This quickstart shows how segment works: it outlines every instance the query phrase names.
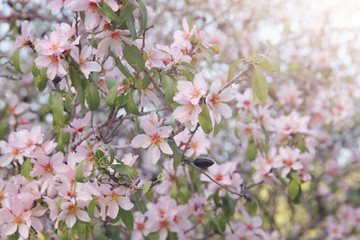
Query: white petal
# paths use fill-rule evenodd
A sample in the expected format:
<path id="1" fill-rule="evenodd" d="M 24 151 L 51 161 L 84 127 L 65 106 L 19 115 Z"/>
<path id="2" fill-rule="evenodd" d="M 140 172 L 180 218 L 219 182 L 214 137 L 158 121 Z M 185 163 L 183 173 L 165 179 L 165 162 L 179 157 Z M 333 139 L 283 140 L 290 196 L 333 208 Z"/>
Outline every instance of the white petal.
<path id="1" fill-rule="evenodd" d="M 133 208 L 134 206 L 134 204 L 130 201 L 128 197 L 119 197 L 118 200 L 119 204 L 122 209 L 129 210 Z"/>
<path id="2" fill-rule="evenodd" d="M 135 148 L 139 148 L 141 147 L 146 148 L 150 145 L 151 141 L 151 139 L 148 135 L 142 134 L 137 136 L 132 140 L 131 145 L 133 145 L 131 146 Z"/>
<path id="3" fill-rule="evenodd" d="M 151 146 L 148 150 L 147 155 L 147 159 L 151 164 L 155 165 L 158 161 L 160 157 L 160 153 L 161 154 L 159 149 L 157 145 L 155 145 Z"/>
<path id="4" fill-rule="evenodd" d="M 76 216 L 75 218 L 74 214 L 69 214 L 65 219 L 66 224 L 68 228 L 69 228 L 73 227 L 76 222 Z"/>
<path id="5" fill-rule="evenodd" d="M 168 154 L 173 154 L 173 151 L 169 145 L 166 141 L 162 141 L 159 145 L 160 145 L 160 148 L 163 153 Z"/>
<path id="6" fill-rule="evenodd" d="M 77 218 L 84 222 L 90 222 L 91 219 L 89 217 L 87 212 L 83 210 L 78 210 L 76 213 Z"/>

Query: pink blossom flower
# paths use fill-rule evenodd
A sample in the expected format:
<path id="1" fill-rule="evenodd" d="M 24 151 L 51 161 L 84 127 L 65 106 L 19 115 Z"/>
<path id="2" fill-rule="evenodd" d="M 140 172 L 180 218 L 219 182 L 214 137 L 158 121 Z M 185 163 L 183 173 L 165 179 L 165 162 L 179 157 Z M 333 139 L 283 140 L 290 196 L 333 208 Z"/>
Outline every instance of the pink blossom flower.
<path id="1" fill-rule="evenodd" d="M 108 207 L 108 209 L 107 213 L 110 217 L 110 218 L 114 219 L 117 217 L 119 210 L 119 205 L 122 209 L 127 210 L 131 210 L 134 206 L 132 202 L 130 201 L 129 197 L 125 196 L 126 195 L 126 191 L 124 186 L 120 186 L 111 191 L 111 190 L 105 193 L 107 195 L 105 199 L 105 202 Z"/>
<path id="2" fill-rule="evenodd" d="M 102 39 L 99 44 L 96 52 L 96 56 L 98 57 L 102 57 L 108 54 L 109 48 L 112 53 L 113 53 L 115 57 L 120 57 L 122 53 L 124 42 L 130 45 L 132 44 L 132 41 L 127 37 L 125 36 L 130 34 L 130 30 L 120 30 L 119 29 L 112 31 L 108 31 L 106 30 L 101 33 L 97 34 L 96 37 Z"/>
<path id="3" fill-rule="evenodd" d="M 74 0 L 54 0 L 50 2 L 49 2 L 47 6 L 48 9 L 51 10 L 52 14 L 56 13 L 59 10 L 64 7 L 65 9 L 70 7 L 73 1 L 74 3 Z"/>
<path id="4" fill-rule="evenodd" d="M 144 124 L 144 130 L 146 134 L 142 134 L 137 136 L 133 139 L 131 143 L 132 147 L 137 148 L 141 147 L 146 148 L 150 147 L 147 152 L 147 157 L 148 161 L 154 165 L 156 164 L 160 157 L 160 150 L 166 154 L 173 154 L 173 152 L 169 145 L 165 140 L 165 139 L 169 137 L 173 127 L 168 126 L 157 128 L 151 124 Z"/>
<path id="5" fill-rule="evenodd" d="M 279 150 L 279 154 L 277 157 L 278 159 L 276 160 L 281 160 L 283 163 L 284 169 L 283 167 L 281 176 L 284 178 L 286 177 L 291 170 L 291 169 L 296 171 L 301 169 L 303 168 L 303 164 L 300 162 L 300 158 L 303 156 L 300 154 L 300 150 L 296 148 L 294 149 L 293 149 L 289 147 L 281 147 Z"/>
<path id="6" fill-rule="evenodd" d="M 19 35 L 17 36 L 13 47 L 10 51 L 10 54 L 14 54 L 12 53 L 17 49 L 28 45 L 30 32 L 31 28 L 29 28 L 28 23 L 29 23 L 27 20 L 22 23 L 21 31 L 21 35 Z"/>
<path id="7" fill-rule="evenodd" d="M 55 54 L 49 55 L 42 55 L 36 58 L 35 61 L 36 67 L 40 69 L 45 68 L 47 68 L 47 76 L 49 80 L 53 80 L 55 78 L 56 74 L 61 74 L 59 75 L 63 76 L 67 74 L 68 63 L 65 60 L 61 58 L 59 54 L 53 53 Z"/>
<path id="8" fill-rule="evenodd" d="M 146 221 L 145 223 L 145 216 L 140 212 L 135 212 L 134 215 L 134 230 L 132 231 L 131 240 L 144 240 L 144 235 L 146 236 L 152 230 L 148 228 L 148 225 Z"/>
<path id="9" fill-rule="evenodd" d="M 230 118 L 232 113 L 231 108 L 224 102 L 228 102 L 231 100 L 235 97 L 235 93 L 234 92 L 231 88 L 228 88 L 224 89 L 220 94 L 219 92 L 221 88 L 221 81 L 219 80 L 215 80 L 211 85 L 209 94 L 206 98 L 206 102 L 212 109 L 213 116 L 215 120 L 216 123 L 219 124 L 221 120 L 221 116 L 222 116 L 226 119 Z"/>
<path id="10" fill-rule="evenodd" d="M 78 219 L 84 222 L 90 222 L 91 219 L 89 217 L 87 212 L 81 209 L 85 206 L 79 206 L 79 204 L 77 204 L 72 200 L 65 200 L 60 204 L 60 208 L 63 210 L 61 212 L 58 216 L 57 221 L 60 221 L 65 219 L 65 222 L 68 228 L 72 228 L 75 224 L 76 223 L 76 219 Z"/>
<path id="11" fill-rule="evenodd" d="M 64 129 L 65 132 L 73 132 L 71 133 L 77 132 L 82 133 L 87 126 L 91 118 L 91 112 L 88 112 L 85 116 L 84 118 L 78 119 L 74 119 L 69 125 L 72 127 Z"/>
<path id="12" fill-rule="evenodd" d="M 193 155 L 197 157 L 203 155 L 207 155 L 208 151 L 210 148 L 210 142 L 206 137 L 206 136 L 203 132 L 197 131 L 194 135 L 189 144 L 189 148 L 186 152 L 185 156 L 189 157 L 193 156 Z M 185 130 L 181 132 L 174 137 L 175 142 L 179 147 L 181 143 L 187 143 L 191 135 L 188 129 L 185 129 Z M 185 145 L 181 146 L 181 149 L 184 149 Z"/>
<path id="13" fill-rule="evenodd" d="M 89 46 L 84 46 L 81 51 L 81 54 L 79 54 L 79 50 L 77 47 L 73 47 L 71 51 L 71 55 L 76 62 L 80 65 L 80 69 L 88 80 L 89 77 L 89 74 L 92 72 L 100 72 L 101 70 L 101 66 L 95 61 L 89 61 L 87 60 L 91 54 L 92 52 L 92 48 Z"/>
<path id="14" fill-rule="evenodd" d="M 194 105 L 198 104 L 201 97 L 205 94 L 206 94 L 207 88 L 204 78 L 204 72 L 200 72 L 195 75 L 194 80 L 193 82 L 187 81 L 178 81 L 177 88 L 179 91 L 174 97 L 174 101 L 178 102 L 180 101 L 181 103 L 181 99 L 185 99 Z"/>
<path id="15" fill-rule="evenodd" d="M 243 182 L 243 180 L 239 173 L 236 173 L 236 167 L 237 163 L 235 162 L 226 162 L 228 163 L 221 164 L 217 164 L 210 167 L 208 169 L 210 176 L 215 180 L 225 186 L 240 190 L 239 188 L 241 183 Z M 210 182 L 209 187 L 210 190 L 213 194 L 219 186 L 212 182 L 209 178 L 204 175 L 201 175 L 200 179 L 201 181 Z M 225 194 L 225 190 L 221 189 L 219 193 L 223 196 Z"/>
<path id="16" fill-rule="evenodd" d="M 35 178 L 35 177 L 43 175 L 49 177 L 49 176 L 58 174 L 67 171 L 67 167 L 64 163 L 63 165 L 63 160 L 64 156 L 63 156 L 62 152 L 55 153 L 51 158 L 39 152 L 33 157 L 36 157 L 36 160 L 32 158 L 31 162 L 34 163 L 33 169 L 30 173 L 30 176 Z"/>
<path id="17" fill-rule="evenodd" d="M 0 218 L 2 222 L 5 222 L 9 224 L 7 226 L 5 232 L 6 236 L 14 234 L 18 229 L 21 237 L 26 238 L 24 239 L 28 238 L 29 232 L 29 230 L 31 226 L 31 211 L 26 211 L 23 204 L 20 203 L 22 202 L 16 201 L 17 202 L 11 201 L 10 204 L 10 209 L 8 208 L 4 208 L 1 212 Z"/>
<path id="18" fill-rule="evenodd" d="M 295 112 L 291 112 L 288 116 L 282 116 L 275 121 L 275 125 L 276 129 L 279 133 L 289 135 L 287 134 L 296 133 L 307 133 L 308 129 L 307 125 L 310 118 L 311 117 L 307 116 L 300 117 L 298 113 L 294 111 Z"/>
<path id="19" fill-rule="evenodd" d="M 130 153 L 127 153 L 127 155 L 126 153 L 121 161 L 122 162 L 125 164 L 129 166 L 133 166 L 133 164 L 134 164 L 138 157 L 138 155 L 134 155 Z"/>
<path id="20" fill-rule="evenodd" d="M 190 102 L 185 99 L 179 99 L 178 102 L 179 103 L 183 105 L 176 108 L 172 114 L 173 118 L 177 120 L 181 123 L 185 123 L 190 125 L 191 126 L 195 126 L 198 122 L 198 116 L 202 110 L 202 109 L 199 104 L 194 105 Z"/>
<path id="21" fill-rule="evenodd" d="M 190 50 L 192 46 L 191 43 L 190 38 L 194 35 L 195 31 L 195 27 L 192 27 L 194 28 L 190 30 L 188 23 L 186 19 L 187 18 L 183 18 L 182 23 L 184 31 L 176 31 L 174 34 L 174 38 L 175 40 L 174 45 L 178 46 L 182 49 Z"/>
<path id="22" fill-rule="evenodd" d="M 177 215 L 177 206 L 175 200 L 170 198 L 170 196 L 161 196 L 156 204 L 152 203 L 148 203 L 147 206 L 148 212 L 147 210 L 146 216 L 152 221 L 148 221 L 148 228 L 151 229 L 151 232 L 156 232 L 160 230 L 159 240 L 165 240 L 167 236 L 168 230 L 173 232 L 177 232 L 180 230 L 180 226 L 173 220 Z"/>

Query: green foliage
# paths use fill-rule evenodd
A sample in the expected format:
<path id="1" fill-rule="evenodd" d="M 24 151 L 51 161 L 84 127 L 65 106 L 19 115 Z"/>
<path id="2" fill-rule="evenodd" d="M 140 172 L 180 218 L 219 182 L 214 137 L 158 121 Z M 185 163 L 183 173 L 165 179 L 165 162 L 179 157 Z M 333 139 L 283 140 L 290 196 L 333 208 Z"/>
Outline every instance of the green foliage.
<path id="1" fill-rule="evenodd" d="M 268 94 L 268 84 L 265 77 L 262 72 L 259 68 L 255 66 L 252 75 L 252 85 L 253 89 L 254 105 L 259 101 L 256 100 L 258 100 L 264 104 L 267 102 Z"/>
<path id="2" fill-rule="evenodd" d="M 123 51 L 123 53 L 124 57 L 131 67 L 135 69 L 136 71 L 140 72 L 144 71 L 145 67 L 145 64 L 142 53 L 140 51 L 135 45 L 129 45 L 125 44 Z"/>
<path id="3" fill-rule="evenodd" d="M 98 90 L 96 86 L 92 83 L 88 85 L 85 91 L 85 98 L 86 100 L 90 111 L 95 112 L 93 111 L 97 110 L 100 105 L 100 98 Z"/>
<path id="4" fill-rule="evenodd" d="M 212 130 L 212 123 L 208 108 L 206 104 L 204 103 L 202 104 L 201 105 L 202 110 L 201 113 L 199 115 L 199 122 L 201 127 L 205 133 L 209 134 Z"/>
<path id="5" fill-rule="evenodd" d="M 16 71 L 22 74 L 23 74 L 20 64 L 20 49 L 16 49 L 13 53 L 12 58 L 13 65 Z"/>
<path id="6" fill-rule="evenodd" d="M 56 126 L 63 127 L 65 126 L 64 117 L 64 108 L 63 97 L 61 93 L 59 92 L 55 92 L 49 96 L 49 107 L 52 111 L 53 115 L 53 125 Z"/>
<path id="7" fill-rule="evenodd" d="M 33 168 L 32 163 L 31 163 L 29 158 L 27 158 L 24 162 L 21 168 L 21 175 L 28 179 L 29 180 L 31 180 L 32 179 L 29 174 L 32 170 Z"/>
<path id="8" fill-rule="evenodd" d="M 139 174 L 136 170 L 129 166 L 122 163 L 114 165 L 111 166 L 111 168 L 115 170 L 117 172 L 122 175 L 131 176 L 138 176 Z"/>
<path id="9" fill-rule="evenodd" d="M 123 222 L 127 228 L 127 229 L 132 230 L 133 230 L 134 226 L 134 219 L 133 215 L 131 211 L 127 211 L 121 208 L 120 207 L 119 213 Z"/>

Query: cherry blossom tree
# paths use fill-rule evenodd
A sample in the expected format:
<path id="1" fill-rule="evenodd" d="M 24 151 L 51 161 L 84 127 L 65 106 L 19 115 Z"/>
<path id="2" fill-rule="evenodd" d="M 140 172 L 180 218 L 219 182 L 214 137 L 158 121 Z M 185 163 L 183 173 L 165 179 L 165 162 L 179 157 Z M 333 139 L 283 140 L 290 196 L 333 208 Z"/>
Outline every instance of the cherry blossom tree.
<path id="1" fill-rule="evenodd" d="M 358 239 L 360 235 L 359 141 L 358 70 L 359 34 L 355 31 L 358 2 L 350 0 L 343 2 L 337 0 L 312 2 L 287 1 L 175 0 L 166 1 L 124 0 L 30 0 L 24 1 L 8 0 L 0 4 L 0 70 L 0 235 L 2 239 L 123 239 L 143 240 L 168 239 Z"/>

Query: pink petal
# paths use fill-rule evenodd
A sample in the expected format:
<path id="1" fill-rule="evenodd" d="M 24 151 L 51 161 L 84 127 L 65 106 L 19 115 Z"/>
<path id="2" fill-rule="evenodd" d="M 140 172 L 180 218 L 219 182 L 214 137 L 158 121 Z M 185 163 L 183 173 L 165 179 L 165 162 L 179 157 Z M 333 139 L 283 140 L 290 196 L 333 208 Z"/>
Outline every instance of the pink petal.
<path id="1" fill-rule="evenodd" d="M 91 219 L 89 217 L 87 212 L 83 210 L 78 210 L 76 213 L 77 218 L 84 222 L 90 222 Z"/>
<path id="2" fill-rule="evenodd" d="M 129 210 L 133 208 L 134 206 L 134 204 L 130 201 L 128 197 L 119 197 L 118 200 L 120 207 L 125 210 Z"/>
<path id="3" fill-rule="evenodd" d="M 166 141 L 161 141 L 160 145 L 159 143 L 161 151 L 166 154 L 173 154 L 173 151 L 169 145 Z"/>
<path id="4" fill-rule="evenodd" d="M 69 214 L 65 219 L 66 224 L 68 228 L 69 228 L 73 227 L 76 222 L 76 216 L 75 218 L 74 214 Z"/>
<path id="5" fill-rule="evenodd" d="M 154 145 L 150 147 L 147 152 L 147 159 L 151 164 L 155 165 L 158 161 L 160 157 L 160 153 L 161 154 L 159 149 L 157 145 Z"/>
<path id="6" fill-rule="evenodd" d="M 137 148 L 141 148 L 139 147 L 146 148 L 150 145 L 151 141 L 151 139 L 148 135 L 144 134 L 139 134 L 141 135 L 138 135 L 133 139 L 131 143 L 132 147 Z"/>

